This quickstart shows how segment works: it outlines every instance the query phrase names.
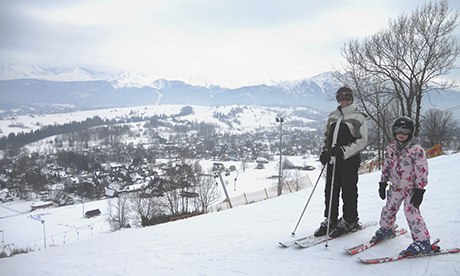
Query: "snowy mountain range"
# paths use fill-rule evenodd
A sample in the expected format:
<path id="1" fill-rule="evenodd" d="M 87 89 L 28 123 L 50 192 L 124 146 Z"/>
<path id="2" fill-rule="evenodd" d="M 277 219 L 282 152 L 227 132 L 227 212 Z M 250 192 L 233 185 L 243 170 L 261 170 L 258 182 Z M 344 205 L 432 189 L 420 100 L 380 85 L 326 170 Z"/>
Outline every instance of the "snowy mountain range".
<path id="1" fill-rule="evenodd" d="M 0 67 L 0 92 L 2 96 L 1 108 L 34 107 L 48 105 L 71 105 L 77 108 L 89 108 L 146 104 L 170 104 L 213 105 L 245 104 L 252 105 L 267 105 L 310 106 L 325 111 L 335 107 L 335 103 L 327 100 L 333 95 L 339 84 L 333 81 L 331 73 L 324 73 L 314 78 L 290 82 L 286 81 L 270 85 L 247 86 L 234 89 L 225 88 L 214 85 L 203 86 L 190 84 L 176 80 L 154 79 L 142 73 L 124 72 L 116 75 L 112 75 L 81 68 L 66 69 L 50 68 L 45 68 L 37 66 L 16 66 L 11 64 Z"/>
<path id="2" fill-rule="evenodd" d="M 15 109 L 19 108 L 32 109 L 53 109 L 61 110 L 63 105 L 68 109 L 88 109 L 111 107 L 157 104 L 218 105 L 228 105 L 237 104 L 267 106 L 303 106 L 312 107 L 320 111 L 329 111 L 335 108 L 336 104 L 333 97 L 340 84 L 333 76 L 331 72 L 325 72 L 308 79 L 293 81 L 284 81 L 270 85 L 264 84 L 242 87 L 233 89 L 221 87 L 216 85 L 194 85 L 178 80 L 155 79 L 143 73 L 125 72 L 114 74 L 93 71 L 80 67 L 70 69 L 52 68 L 47 68 L 36 66 L 21 66 L 9 64 L 0 67 L 0 93 L 2 100 L 0 104 L 0 109 Z M 434 107 L 441 109 L 447 109 L 453 107 L 454 103 L 460 102 L 460 92 L 450 91 L 439 94 L 432 94 L 426 102 L 427 108 Z"/>

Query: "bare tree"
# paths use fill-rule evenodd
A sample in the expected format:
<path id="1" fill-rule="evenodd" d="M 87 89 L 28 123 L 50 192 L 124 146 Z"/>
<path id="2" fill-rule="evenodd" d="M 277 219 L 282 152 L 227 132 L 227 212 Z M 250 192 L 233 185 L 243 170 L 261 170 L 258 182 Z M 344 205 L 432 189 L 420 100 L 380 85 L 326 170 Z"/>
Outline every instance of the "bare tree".
<path id="1" fill-rule="evenodd" d="M 165 174 L 164 188 L 164 192 L 163 199 L 168 207 L 170 214 L 175 215 L 179 214 L 180 206 L 180 178 L 178 175 L 176 167 L 168 167 Z"/>
<path id="2" fill-rule="evenodd" d="M 378 114 L 397 103 L 399 114 L 414 118 L 416 128 L 415 135 L 419 133 L 420 120 L 423 96 L 428 92 L 435 89 L 441 91 L 453 87 L 455 83 L 448 81 L 440 81 L 439 77 L 447 74 L 453 69 L 456 58 L 460 53 L 460 47 L 452 34 L 457 25 L 458 11 L 451 11 L 446 0 L 433 3 L 428 3 L 417 9 L 409 15 L 403 14 L 395 20 L 390 20 L 388 29 L 383 30 L 361 41 L 353 40 L 345 44 L 342 53 L 347 63 L 344 67 L 348 81 L 343 81 L 356 89 L 362 107 L 374 107 L 365 111 L 381 128 L 382 118 L 375 118 Z"/>
<path id="3" fill-rule="evenodd" d="M 294 191 L 299 191 L 302 187 L 303 186 L 301 182 L 302 175 L 298 169 L 295 169 L 292 174 L 292 183 L 294 187 Z"/>
<path id="4" fill-rule="evenodd" d="M 108 201 L 108 220 L 112 230 L 120 230 L 121 228 L 128 227 L 129 225 L 130 199 L 124 194 L 120 194 L 118 198 Z"/>
<path id="5" fill-rule="evenodd" d="M 154 217 L 159 215 L 163 215 L 163 210 L 164 206 L 161 203 L 161 199 L 157 197 L 141 197 L 142 193 L 133 193 L 131 197 L 132 205 L 133 210 L 141 221 L 143 226 L 148 225 L 148 221 Z"/>
<path id="6" fill-rule="evenodd" d="M 421 126 L 421 133 L 425 143 L 429 147 L 439 144 L 443 147 L 447 145 L 450 140 L 455 136 L 456 132 L 456 123 L 453 119 L 452 113 L 435 109 L 431 109 L 427 111 L 427 112 Z"/>
<path id="7" fill-rule="evenodd" d="M 189 165 L 190 161 L 183 159 L 180 164 L 176 164 L 167 168 L 165 174 L 164 196 L 163 197 L 172 215 L 189 212 L 189 207 L 194 205 L 189 203 L 189 200 L 196 198 L 196 192 L 194 191 L 197 181 L 196 172 L 201 170 L 198 161 L 191 165 Z"/>
<path id="8" fill-rule="evenodd" d="M 214 177 L 210 171 L 208 175 L 200 175 L 198 178 L 198 182 L 196 187 L 196 191 L 198 195 L 197 200 L 197 204 L 199 205 L 197 209 L 202 212 L 206 214 L 208 206 L 215 201 L 220 198 L 219 189 Z"/>

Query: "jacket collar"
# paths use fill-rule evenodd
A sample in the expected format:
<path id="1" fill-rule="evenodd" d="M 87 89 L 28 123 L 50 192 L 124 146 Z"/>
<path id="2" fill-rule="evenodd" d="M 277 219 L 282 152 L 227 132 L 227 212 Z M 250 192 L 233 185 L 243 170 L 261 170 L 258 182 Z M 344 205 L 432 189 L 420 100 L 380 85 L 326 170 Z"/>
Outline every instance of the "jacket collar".
<path id="1" fill-rule="evenodd" d="M 356 109 L 355 105 L 353 103 L 351 104 L 350 105 L 343 108 L 340 106 L 337 107 L 337 110 L 344 115 L 347 114 L 349 114 L 355 111 Z"/>
<path id="2" fill-rule="evenodd" d="M 395 141 L 396 149 L 401 150 L 406 147 L 409 148 L 413 146 L 413 145 L 420 144 L 420 140 L 419 137 L 415 137 L 415 136 L 410 139 L 410 140 L 400 143 L 395 137 Z"/>

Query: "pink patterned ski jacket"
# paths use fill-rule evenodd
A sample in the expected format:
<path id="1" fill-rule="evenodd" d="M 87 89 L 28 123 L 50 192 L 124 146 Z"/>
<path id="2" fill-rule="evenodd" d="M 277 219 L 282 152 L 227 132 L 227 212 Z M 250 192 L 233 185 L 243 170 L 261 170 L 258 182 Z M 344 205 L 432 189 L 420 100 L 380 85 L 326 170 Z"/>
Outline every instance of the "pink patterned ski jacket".
<path id="1" fill-rule="evenodd" d="M 415 137 L 406 143 L 405 146 L 401 146 L 396 139 L 389 144 L 386 148 L 385 157 L 381 177 L 381 181 L 384 182 L 390 181 L 394 188 L 405 190 L 416 188 L 424 189 L 428 182 L 428 166 L 425 152 Z"/>

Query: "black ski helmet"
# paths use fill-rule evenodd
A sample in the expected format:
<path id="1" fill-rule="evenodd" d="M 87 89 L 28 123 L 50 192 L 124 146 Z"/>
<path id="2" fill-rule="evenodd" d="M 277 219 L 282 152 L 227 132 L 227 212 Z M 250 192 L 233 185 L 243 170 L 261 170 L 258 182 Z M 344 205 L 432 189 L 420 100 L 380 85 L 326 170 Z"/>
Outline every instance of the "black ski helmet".
<path id="1" fill-rule="evenodd" d="M 403 128 L 401 129 L 406 129 L 410 130 L 409 137 L 409 139 L 411 139 L 414 131 L 415 126 L 414 122 L 411 118 L 404 116 L 400 116 L 402 117 L 398 117 L 394 122 L 392 128 L 393 135 L 395 138 L 397 130 Z"/>

